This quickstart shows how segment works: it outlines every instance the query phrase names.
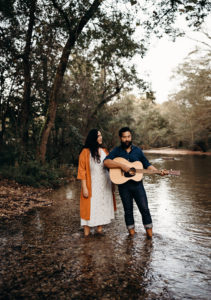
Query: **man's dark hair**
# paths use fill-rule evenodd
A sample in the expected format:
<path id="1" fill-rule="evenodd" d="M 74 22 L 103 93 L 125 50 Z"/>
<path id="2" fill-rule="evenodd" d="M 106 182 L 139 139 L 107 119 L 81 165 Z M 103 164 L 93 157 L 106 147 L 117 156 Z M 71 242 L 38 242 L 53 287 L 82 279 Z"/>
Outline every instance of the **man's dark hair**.
<path id="1" fill-rule="evenodd" d="M 124 127 L 120 129 L 119 132 L 119 137 L 121 137 L 123 132 L 125 132 L 129 131 L 131 134 L 132 132 L 129 127 Z"/>

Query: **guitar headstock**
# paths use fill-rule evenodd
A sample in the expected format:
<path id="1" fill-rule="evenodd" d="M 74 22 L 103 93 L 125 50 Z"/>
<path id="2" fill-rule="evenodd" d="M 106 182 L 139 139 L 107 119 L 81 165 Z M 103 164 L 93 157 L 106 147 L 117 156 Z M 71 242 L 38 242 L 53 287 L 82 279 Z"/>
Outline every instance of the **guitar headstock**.
<path id="1" fill-rule="evenodd" d="M 179 176 L 180 174 L 180 170 L 169 170 L 168 173 L 168 175 L 172 175 Z"/>

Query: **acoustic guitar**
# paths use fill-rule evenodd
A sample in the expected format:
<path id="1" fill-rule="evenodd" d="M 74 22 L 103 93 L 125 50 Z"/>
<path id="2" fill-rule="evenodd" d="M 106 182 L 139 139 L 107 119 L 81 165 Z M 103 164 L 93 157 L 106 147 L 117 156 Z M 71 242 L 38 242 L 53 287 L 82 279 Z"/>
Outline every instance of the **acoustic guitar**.
<path id="1" fill-rule="evenodd" d="M 128 180 L 141 181 L 144 173 L 149 174 L 159 174 L 162 172 L 159 170 L 151 170 L 143 169 L 143 165 L 140 161 L 130 162 L 123 158 L 119 157 L 118 157 L 112 160 L 126 165 L 131 168 L 128 172 L 124 172 L 122 169 L 118 168 L 113 168 L 109 170 L 109 173 L 111 181 L 115 184 L 122 184 L 128 181 Z M 167 175 L 176 175 L 176 176 L 180 175 L 180 171 L 178 170 L 167 170 L 165 171 Z"/>

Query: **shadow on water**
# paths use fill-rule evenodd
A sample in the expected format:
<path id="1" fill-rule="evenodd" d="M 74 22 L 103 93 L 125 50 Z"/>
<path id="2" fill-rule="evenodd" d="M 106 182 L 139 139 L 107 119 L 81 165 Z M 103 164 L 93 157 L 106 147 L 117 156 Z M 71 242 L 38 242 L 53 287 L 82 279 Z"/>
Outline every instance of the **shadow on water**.
<path id="1" fill-rule="evenodd" d="M 79 212 L 79 182 L 73 183 L 59 190 L 52 195 L 54 202 L 53 206 L 35 210 L 30 214 L 1 227 L 0 234 L 0 299 L 149 299 L 209 299 L 210 290 L 209 285 L 210 263 L 208 255 L 210 248 L 210 198 L 211 158 L 178 156 L 173 160 L 166 160 L 157 155 L 149 155 L 150 161 L 160 168 L 181 169 L 181 177 L 170 177 L 146 176 L 144 180 L 154 225 L 154 236 L 152 241 L 146 239 L 140 215 L 134 205 L 137 235 L 133 238 L 128 237 L 125 226 L 122 205 L 117 194 L 117 201 L 118 209 L 115 220 L 109 225 L 104 228 L 104 233 L 98 236 L 93 229 L 89 238 L 83 238 L 83 232 L 80 227 Z"/>

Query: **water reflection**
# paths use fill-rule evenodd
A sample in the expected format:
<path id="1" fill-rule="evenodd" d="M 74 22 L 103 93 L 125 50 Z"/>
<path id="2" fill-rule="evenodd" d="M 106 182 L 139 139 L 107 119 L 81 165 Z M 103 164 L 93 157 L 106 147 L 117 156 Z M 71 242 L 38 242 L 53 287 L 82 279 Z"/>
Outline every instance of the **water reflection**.
<path id="1" fill-rule="evenodd" d="M 78 183 L 74 183 L 55 192 L 52 196 L 55 200 L 53 206 L 35 210 L 27 216 L 3 226 L 0 230 L 0 289 L 1 299 L 145 299 L 208 299 L 211 291 L 208 284 L 210 277 L 210 261 L 208 255 L 210 248 L 210 188 L 211 158 L 181 156 L 171 160 L 151 155 L 150 159 L 158 168 L 175 169 L 181 169 L 181 177 L 173 177 L 145 176 L 144 180 L 154 225 L 154 236 L 152 241 L 147 240 L 138 210 L 135 207 L 135 217 L 137 233 L 134 238 L 128 237 L 124 221 L 122 203 L 117 195 L 117 203 L 118 210 L 115 221 L 104 229 L 104 235 L 97 235 L 94 230 L 88 238 L 83 238 L 83 232 L 80 228 L 79 209 L 79 199 L 80 187 Z"/>

